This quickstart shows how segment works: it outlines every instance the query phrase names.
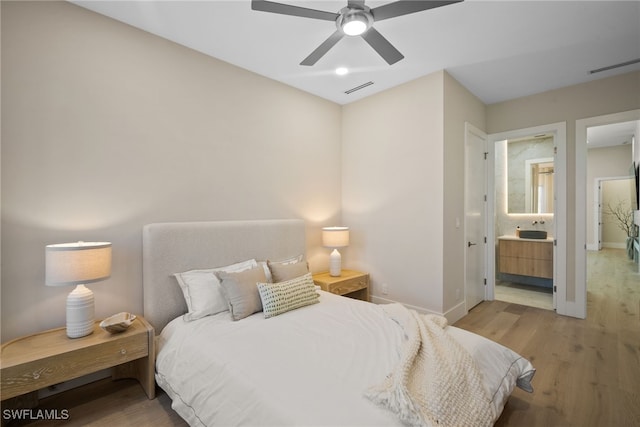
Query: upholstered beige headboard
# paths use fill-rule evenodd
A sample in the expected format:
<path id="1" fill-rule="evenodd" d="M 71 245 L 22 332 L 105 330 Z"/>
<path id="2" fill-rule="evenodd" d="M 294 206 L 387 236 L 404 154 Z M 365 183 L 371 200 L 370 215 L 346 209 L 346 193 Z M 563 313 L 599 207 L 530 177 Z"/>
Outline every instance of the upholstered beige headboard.
<path id="1" fill-rule="evenodd" d="M 218 267 L 253 258 L 257 260 L 279 260 L 305 253 L 305 226 L 303 220 L 268 220 L 158 223 L 146 225 L 143 229 L 143 270 L 144 316 L 154 326 L 157 335 L 168 322 L 187 311 L 186 303 L 173 274 L 190 270 Z"/>

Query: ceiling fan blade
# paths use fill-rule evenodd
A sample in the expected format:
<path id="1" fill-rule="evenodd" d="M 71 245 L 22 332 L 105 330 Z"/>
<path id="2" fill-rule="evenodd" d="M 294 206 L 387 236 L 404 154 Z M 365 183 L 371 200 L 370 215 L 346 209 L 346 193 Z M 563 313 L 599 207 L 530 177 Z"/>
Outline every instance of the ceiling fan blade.
<path id="1" fill-rule="evenodd" d="M 299 65 L 312 66 L 333 47 L 337 42 L 343 38 L 344 35 L 341 31 L 337 30 L 328 38 L 306 58 Z"/>
<path id="2" fill-rule="evenodd" d="M 373 27 L 366 31 L 362 36 L 367 43 L 390 65 L 392 65 L 405 57 L 393 46 L 393 45 L 376 30 Z"/>
<path id="3" fill-rule="evenodd" d="M 278 3 L 265 0 L 252 0 L 251 5 L 252 10 L 275 13 L 279 14 L 295 16 L 315 19 L 333 21 L 334 21 L 340 16 L 336 13 L 317 10 L 297 6 Z"/>
<path id="4" fill-rule="evenodd" d="M 375 21 L 377 21 L 413 13 L 461 2 L 464 0 L 439 1 L 425 0 L 402 0 L 377 7 L 371 10 Z"/>
<path id="5" fill-rule="evenodd" d="M 354 8 L 363 9 L 364 7 L 365 0 L 348 0 L 348 7 L 350 8 Z"/>

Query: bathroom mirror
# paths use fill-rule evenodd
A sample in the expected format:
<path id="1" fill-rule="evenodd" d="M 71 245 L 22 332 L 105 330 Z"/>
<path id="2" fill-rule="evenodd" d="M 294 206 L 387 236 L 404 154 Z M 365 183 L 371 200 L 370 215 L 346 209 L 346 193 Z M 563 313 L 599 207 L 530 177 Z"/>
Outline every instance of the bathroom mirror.
<path id="1" fill-rule="evenodd" d="M 554 150 L 553 137 L 549 135 L 537 135 L 530 137 L 516 139 L 507 141 L 507 181 L 508 213 L 527 213 L 538 214 L 554 212 Z"/>

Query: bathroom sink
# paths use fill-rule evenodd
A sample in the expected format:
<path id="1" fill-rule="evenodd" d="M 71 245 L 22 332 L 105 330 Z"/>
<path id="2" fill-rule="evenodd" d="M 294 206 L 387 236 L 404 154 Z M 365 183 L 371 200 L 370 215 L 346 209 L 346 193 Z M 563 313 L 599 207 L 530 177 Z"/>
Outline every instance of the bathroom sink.
<path id="1" fill-rule="evenodd" d="M 520 238 L 535 239 L 546 239 L 547 237 L 547 231 L 539 230 L 520 230 L 519 235 Z"/>

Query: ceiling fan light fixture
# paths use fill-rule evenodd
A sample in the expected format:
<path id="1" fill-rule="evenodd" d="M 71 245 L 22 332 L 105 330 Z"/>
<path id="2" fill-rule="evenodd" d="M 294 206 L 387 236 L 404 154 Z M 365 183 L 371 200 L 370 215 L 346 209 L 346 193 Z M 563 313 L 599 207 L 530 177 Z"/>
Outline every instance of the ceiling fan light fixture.
<path id="1" fill-rule="evenodd" d="M 345 34 L 351 36 L 355 36 L 363 34 L 368 28 L 366 23 L 363 17 L 354 16 L 349 19 L 344 21 L 342 25 L 342 29 Z"/>
<path id="2" fill-rule="evenodd" d="M 336 22 L 338 29 L 348 36 L 358 36 L 363 34 L 370 28 L 373 23 L 373 18 L 369 10 L 350 8 L 347 7 L 342 10 Z"/>

